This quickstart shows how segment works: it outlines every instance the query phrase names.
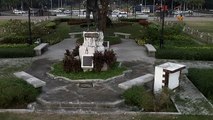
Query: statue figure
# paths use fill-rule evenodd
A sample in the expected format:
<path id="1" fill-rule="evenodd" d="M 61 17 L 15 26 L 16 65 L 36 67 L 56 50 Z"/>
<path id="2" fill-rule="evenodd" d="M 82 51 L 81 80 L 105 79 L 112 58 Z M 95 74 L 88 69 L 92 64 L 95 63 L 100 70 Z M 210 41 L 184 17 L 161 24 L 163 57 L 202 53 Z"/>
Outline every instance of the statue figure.
<path id="1" fill-rule="evenodd" d="M 91 22 L 90 20 L 90 16 L 91 12 L 92 12 L 94 23 L 95 21 L 95 26 L 97 30 L 99 29 L 99 25 L 100 13 L 98 4 L 98 0 L 86 0 L 86 16 L 88 28 L 89 31 L 89 26 Z"/>

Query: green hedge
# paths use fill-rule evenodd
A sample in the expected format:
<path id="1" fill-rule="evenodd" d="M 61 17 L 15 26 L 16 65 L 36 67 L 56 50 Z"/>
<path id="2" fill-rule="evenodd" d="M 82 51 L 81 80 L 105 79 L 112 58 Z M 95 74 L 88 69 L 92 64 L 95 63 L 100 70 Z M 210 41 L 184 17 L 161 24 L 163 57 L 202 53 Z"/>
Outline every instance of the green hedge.
<path id="1" fill-rule="evenodd" d="M 213 69 L 202 69 L 190 68 L 188 71 L 188 76 L 189 78 L 198 89 L 207 97 L 213 101 L 213 88 L 212 90 L 213 86 Z"/>
<path id="2" fill-rule="evenodd" d="M 35 47 L 34 45 L 30 46 L 29 46 L 25 44 L 21 45 L 0 45 L 0 58 L 12 58 L 27 57 L 31 57 L 35 56 L 35 54 L 33 48 Z"/>
<path id="3" fill-rule="evenodd" d="M 120 38 L 119 37 L 111 36 L 105 36 L 104 39 L 104 41 L 109 41 L 110 45 L 120 44 L 122 42 Z"/>
<path id="4" fill-rule="evenodd" d="M 35 101 L 37 96 L 39 95 L 40 91 L 39 89 L 36 89 L 32 87 L 32 86 L 28 84 L 24 81 L 16 78 L 0 78 L 0 108 L 21 108 L 25 107 L 26 109 L 26 105 L 31 102 Z"/>
<path id="5" fill-rule="evenodd" d="M 123 19 L 120 19 L 120 21 L 125 22 L 139 22 L 141 20 L 145 20 L 147 19 L 135 18 L 129 19 L 125 18 L 121 18 Z"/>
<path id="6" fill-rule="evenodd" d="M 172 48 L 168 48 L 158 49 L 156 53 L 156 58 L 163 59 L 173 59 L 190 60 L 197 60 L 212 61 L 213 59 L 213 47 L 174 47 Z"/>
<path id="7" fill-rule="evenodd" d="M 22 36 L 8 35 L 10 36 L 6 36 L 3 38 L 4 39 L 0 41 L 0 43 L 5 44 L 22 44 L 27 43 L 27 42 L 29 38 L 28 36 Z"/>

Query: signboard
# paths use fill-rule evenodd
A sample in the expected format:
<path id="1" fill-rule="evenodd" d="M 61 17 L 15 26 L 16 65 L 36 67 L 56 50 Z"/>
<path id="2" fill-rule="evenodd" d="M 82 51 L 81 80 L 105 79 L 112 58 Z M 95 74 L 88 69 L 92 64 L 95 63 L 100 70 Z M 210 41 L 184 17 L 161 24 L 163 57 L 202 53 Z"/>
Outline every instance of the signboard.
<path id="1" fill-rule="evenodd" d="M 81 67 L 84 68 L 93 68 L 93 55 L 83 55 L 82 58 Z"/>

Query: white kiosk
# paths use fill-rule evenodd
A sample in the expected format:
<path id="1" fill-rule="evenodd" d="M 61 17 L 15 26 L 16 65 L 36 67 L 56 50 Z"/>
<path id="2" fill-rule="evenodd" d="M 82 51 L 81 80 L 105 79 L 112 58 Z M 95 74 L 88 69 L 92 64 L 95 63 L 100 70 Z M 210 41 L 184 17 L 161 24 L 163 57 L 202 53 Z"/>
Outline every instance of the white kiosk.
<path id="1" fill-rule="evenodd" d="M 181 70 L 185 68 L 185 65 L 178 64 L 169 62 L 163 64 L 156 66 L 155 67 L 154 87 L 154 93 L 157 93 L 161 91 L 163 87 L 168 87 L 170 89 L 174 89 L 178 87 L 179 85 L 179 79 L 181 72 Z"/>

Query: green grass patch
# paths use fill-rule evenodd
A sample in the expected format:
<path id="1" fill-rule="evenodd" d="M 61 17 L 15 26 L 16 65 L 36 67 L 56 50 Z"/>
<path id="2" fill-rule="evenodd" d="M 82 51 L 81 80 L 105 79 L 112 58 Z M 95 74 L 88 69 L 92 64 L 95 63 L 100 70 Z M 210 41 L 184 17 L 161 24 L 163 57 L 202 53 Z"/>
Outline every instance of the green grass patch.
<path id="1" fill-rule="evenodd" d="M 70 26 L 66 24 L 68 23 L 65 22 L 63 22 L 58 25 L 56 27 L 55 31 L 50 34 L 47 35 L 42 37 L 42 40 L 43 38 L 44 42 L 47 42 L 51 44 L 55 44 L 62 41 L 66 38 L 70 38 L 69 37 L 68 33 L 70 32 Z"/>
<path id="2" fill-rule="evenodd" d="M 193 28 L 202 32 L 210 33 L 213 37 L 213 21 L 204 21 L 206 22 L 202 21 L 192 21 L 188 22 L 185 22 L 187 25 Z"/>
<path id="3" fill-rule="evenodd" d="M 7 45 L 0 45 L 0 58 L 12 58 L 27 57 L 31 57 L 35 56 L 34 50 L 32 49 L 36 46 L 34 45 L 32 45 L 30 46 L 26 44 L 11 44 Z"/>
<path id="4" fill-rule="evenodd" d="M 111 36 L 106 36 L 105 38 L 104 36 L 104 41 L 109 41 L 110 45 L 120 44 L 122 42 L 120 38 L 119 37 Z"/>
<path id="5" fill-rule="evenodd" d="M 104 34 L 105 37 L 110 36 L 114 36 L 113 32 L 114 33 L 115 32 L 119 32 L 130 33 L 132 38 L 136 38 L 140 36 L 141 36 L 140 30 L 142 29 L 142 26 L 137 23 L 120 22 L 119 22 L 117 23 L 113 23 L 113 27 L 111 27 L 107 28 Z M 86 28 L 81 28 L 80 25 L 72 25 L 71 28 L 71 32 L 76 32 L 85 31 L 88 29 Z"/>
<path id="6" fill-rule="evenodd" d="M 213 102 L 213 88 L 212 90 L 213 86 L 213 69 L 204 69 L 190 68 L 189 71 L 188 76 L 189 78 L 193 83 L 207 98 L 211 100 L 212 104 Z"/>
<path id="7" fill-rule="evenodd" d="M 7 20 L 0 20 L 0 28 L 3 24 L 4 25 L 9 21 Z"/>
<path id="8" fill-rule="evenodd" d="M 132 35 L 129 37 L 133 38 L 137 38 L 141 36 L 141 32 L 140 32 L 142 28 L 142 26 L 137 23 L 127 23 L 125 26 L 125 24 L 123 25 L 121 23 L 114 23 L 114 26 L 110 28 L 106 29 L 106 33 L 104 33 L 108 36 L 113 36 L 114 34 L 112 33 L 117 32 L 119 32 L 128 33 Z M 120 24 L 122 25 L 118 25 Z"/>
<path id="9" fill-rule="evenodd" d="M 50 71 L 51 74 L 58 76 L 62 76 L 73 80 L 84 79 L 105 79 L 113 77 L 119 75 L 123 74 L 123 71 L 127 70 L 125 69 L 127 68 L 122 67 L 118 67 L 118 64 L 114 65 L 110 70 L 101 72 L 96 72 L 92 71 L 86 72 L 79 72 L 73 73 L 74 72 L 69 73 L 66 73 L 63 69 L 62 63 L 57 63 L 53 65 L 54 70 Z"/>
<path id="10" fill-rule="evenodd" d="M 39 95 L 40 91 L 39 89 L 34 89 L 33 86 L 32 86 L 28 84 L 24 81 L 16 78 L 11 77 L 9 78 L 0 78 L 0 108 L 26 108 L 27 104 L 36 100 L 36 97 Z"/>

